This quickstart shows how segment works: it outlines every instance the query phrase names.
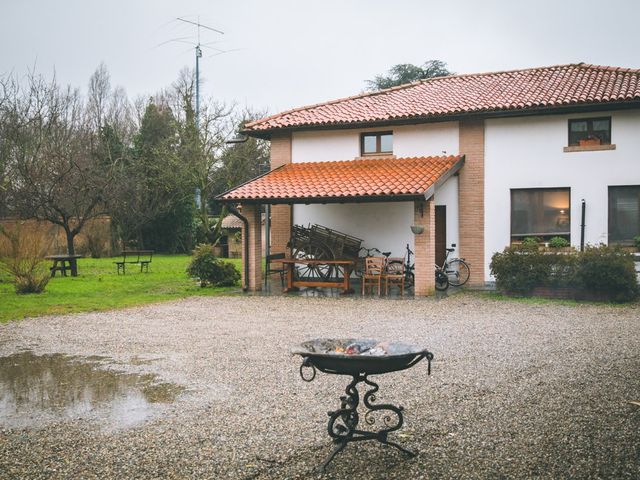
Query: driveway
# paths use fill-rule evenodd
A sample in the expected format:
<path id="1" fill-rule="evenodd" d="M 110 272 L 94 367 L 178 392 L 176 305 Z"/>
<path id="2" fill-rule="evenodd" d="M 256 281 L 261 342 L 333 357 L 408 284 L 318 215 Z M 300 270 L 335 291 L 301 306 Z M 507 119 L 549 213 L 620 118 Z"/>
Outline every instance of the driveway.
<path id="1" fill-rule="evenodd" d="M 363 336 L 423 345 L 435 354 L 431 377 L 424 362 L 406 371 L 379 376 L 379 402 L 403 404 L 406 424 L 393 440 L 420 453 L 410 460 L 392 448 L 368 442 L 348 446 L 329 467 L 325 478 L 640 478 L 640 405 L 640 366 L 640 308 L 494 300 L 480 295 L 461 294 L 445 299 L 386 300 L 337 298 L 227 297 L 198 298 L 119 311 L 32 319 L 0 326 L 0 351 L 4 364 L 0 384 L 0 478 L 305 478 L 317 476 L 312 470 L 333 450 L 326 432 L 327 411 L 336 409 L 348 378 L 319 374 L 314 382 L 304 383 L 298 375 L 299 359 L 289 356 L 291 346 L 310 338 Z"/>

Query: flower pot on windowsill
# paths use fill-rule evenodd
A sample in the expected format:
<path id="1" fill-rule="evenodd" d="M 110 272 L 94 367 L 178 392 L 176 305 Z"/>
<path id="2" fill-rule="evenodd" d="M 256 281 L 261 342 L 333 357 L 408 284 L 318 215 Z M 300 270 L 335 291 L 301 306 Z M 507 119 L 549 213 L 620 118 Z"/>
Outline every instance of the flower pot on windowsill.
<path id="1" fill-rule="evenodd" d="M 423 225 L 411 225 L 411 230 L 414 234 L 418 235 L 423 233 L 425 229 Z"/>
<path id="2" fill-rule="evenodd" d="M 588 146 L 597 146 L 601 145 L 601 141 L 600 138 L 596 137 L 586 137 L 588 138 L 580 139 L 579 141 L 579 145 L 587 147 Z"/>
<path id="3" fill-rule="evenodd" d="M 538 248 L 540 252 L 551 253 L 571 253 L 575 252 L 575 248 L 571 246 L 565 247 L 557 247 L 543 246 Z"/>

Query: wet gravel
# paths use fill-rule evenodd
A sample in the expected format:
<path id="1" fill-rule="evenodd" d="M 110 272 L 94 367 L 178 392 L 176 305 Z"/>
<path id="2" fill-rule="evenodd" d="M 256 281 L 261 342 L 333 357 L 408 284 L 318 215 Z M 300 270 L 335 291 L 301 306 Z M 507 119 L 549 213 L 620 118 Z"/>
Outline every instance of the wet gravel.
<path id="1" fill-rule="evenodd" d="M 111 357 L 115 362 L 107 367 L 140 374 L 150 374 L 185 387 L 185 393 L 152 419 L 128 429 L 82 417 L 23 429 L 0 427 L 0 478 L 320 478 L 313 470 L 333 449 L 326 433 L 327 411 L 336 409 L 347 378 L 320 374 L 313 383 L 304 383 L 298 376 L 299 359 L 289 356 L 290 346 L 315 337 L 369 337 L 408 342 L 426 347 L 436 354 L 431 377 L 427 377 L 426 364 L 379 377 L 379 401 L 404 405 L 406 426 L 394 438 L 404 446 L 420 453 L 410 460 L 392 448 L 369 442 L 351 445 L 333 461 L 323 478 L 640 478 L 640 407 L 630 402 L 640 401 L 640 308 L 597 305 L 571 305 L 500 301 L 466 293 L 444 299 L 396 300 L 329 298 L 235 297 L 199 298 L 120 311 L 40 318 L 0 325 L 0 356 L 30 348 L 34 353 Z"/>

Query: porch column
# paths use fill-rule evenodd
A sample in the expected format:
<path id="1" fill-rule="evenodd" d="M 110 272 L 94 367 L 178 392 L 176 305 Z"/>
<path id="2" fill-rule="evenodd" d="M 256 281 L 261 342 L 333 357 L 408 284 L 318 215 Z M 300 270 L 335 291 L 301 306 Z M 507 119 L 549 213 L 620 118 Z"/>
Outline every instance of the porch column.
<path id="1" fill-rule="evenodd" d="M 262 232 L 261 209 L 261 205 L 246 204 L 242 204 L 242 215 L 248 220 L 248 232 L 243 225 L 242 234 L 242 284 L 245 285 L 245 266 L 248 262 L 249 270 L 248 287 L 250 291 L 258 291 L 262 289 Z M 248 258 L 245 257 L 245 245 L 248 241 Z"/>
<path id="2" fill-rule="evenodd" d="M 271 253 L 286 253 L 286 246 L 290 239 L 292 224 L 293 208 L 289 205 L 273 205 L 271 209 Z M 292 162 L 291 146 L 292 142 L 291 133 L 286 133 L 273 134 L 271 140 L 270 160 L 272 170 Z"/>
<path id="3" fill-rule="evenodd" d="M 435 271 L 434 267 L 435 259 L 435 204 L 433 199 L 426 201 L 414 201 L 414 225 L 421 225 L 425 227 L 423 233 L 414 235 L 414 239 L 415 267 L 414 271 L 415 279 L 414 292 L 416 296 L 423 296 L 435 294 Z"/>
<path id="4" fill-rule="evenodd" d="M 465 155 L 465 166 L 460 170 L 459 181 L 459 253 L 470 265 L 471 273 L 468 286 L 483 286 L 485 281 L 484 222 L 484 136 L 485 132 L 483 120 L 467 120 L 460 122 L 459 130 L 459 145 L 460 153 Z"/>

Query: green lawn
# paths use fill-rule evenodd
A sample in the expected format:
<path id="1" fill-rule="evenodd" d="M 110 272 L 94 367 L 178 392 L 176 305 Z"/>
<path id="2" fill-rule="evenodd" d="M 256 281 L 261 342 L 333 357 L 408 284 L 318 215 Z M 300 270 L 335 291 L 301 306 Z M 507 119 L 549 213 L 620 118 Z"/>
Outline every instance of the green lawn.
<path id="1" fill-rule="evenodd" d="M 79 276 L 74 278 L 57 276 L 51 279 L 43 294 L 16 295 L 9 276 L 0 274 L 0 323 L 31 316 L 113 309 L 199 295 L 211 295 L 239 291 L 240 287 L 210 288 L 200 288 L 196 281 L 188 277 L 185 272 L 190 257 L 186 255 L 154 255 L 148 273 L 141 273 L 135 265 L 127 265 L 127 275 L 117 275 L 114 262 L 118 258 L 90 259 L 80 259 L 78 265 Z M 228 260 L 234 263 L 240 269 L 240 259 Z"/>

